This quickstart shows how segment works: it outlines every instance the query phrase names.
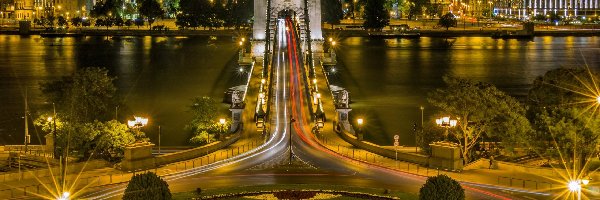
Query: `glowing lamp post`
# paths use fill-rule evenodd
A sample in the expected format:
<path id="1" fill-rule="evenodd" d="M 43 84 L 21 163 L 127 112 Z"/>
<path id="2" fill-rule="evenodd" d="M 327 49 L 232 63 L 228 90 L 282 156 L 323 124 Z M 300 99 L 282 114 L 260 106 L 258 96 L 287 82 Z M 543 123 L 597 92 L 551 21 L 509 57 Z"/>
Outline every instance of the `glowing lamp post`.
<path id="1" fill-rule="evenodd" d="M 69 200 L 70 193 L 68 192 L 63 192 L 62 195 L 56 198 L 58 200 Z"/>
<path id="2" fill-rule="evenodd" d="M 358 120 L 357 118 L 358 132 L 357 137 L 359 141 L 362 141 L 363 139 L 362 127 L 364 122 L 365 121 L 361 118 L 359 118 Z"/>
<path id="3" fill-rule="evenodd" d="M 599 105 L 600 103 L 600 96 L 596 97 L 596 101 Z"/>
<path id="4" fill-rule="evenodd" d="M 588 185 L 590 181 L 589 179 L 583 179 L 581 180 L 572 180 L 568 182 L 567 186 L 569 190 L 573 193 L 576 193 L 577 197 L 577 200 L 581 200 L 581 197 L 582 187 Z"/>
<path id="5" fill-rule="evenodd" d="M 148 118 L 134 116 L 134 120 L 128 120 L 127 124 L 129 128 L 133 129 L 135 130 L 137 135 L 141 134 L 140 133 L 140 129 L 148 124 Z"/>
<path id="6" fill-rule="evenodd" d="M 448 129 L 456 126 L 457 124 L 457 120 L 455 119 L 450 119 L 450 117 L 446 116 L 447 117 L 443 117 L 436 119 L 436 123 L 437 125 L 446 129 L 444 135 L 445 139 L 443 140 L 447 141 L 448 137 Z"/>
<path id="7" fill-rule="evenodd" d="M 220 132 L 219 139 L 223 134 L 224 136 L 225 130 L 225 126 L 226 120 L 223 118 L 221 118 L 220 120 L 219 118 Z"/>
<path id="8" fill-rule="evenodd" d="M 134 120 L 128 120 L 128 126 L 131 128 L 136 128 L 138 129 L 147 125 L 148 123 L 148 118 L 134 116 Z"/>

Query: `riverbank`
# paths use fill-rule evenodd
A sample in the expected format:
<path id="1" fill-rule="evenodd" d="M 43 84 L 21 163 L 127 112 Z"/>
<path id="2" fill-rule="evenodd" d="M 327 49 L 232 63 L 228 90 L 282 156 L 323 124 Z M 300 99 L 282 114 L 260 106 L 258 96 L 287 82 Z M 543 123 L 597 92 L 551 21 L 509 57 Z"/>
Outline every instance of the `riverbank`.
<path id="1" fill-rule="evenodd" d="M 243 32 L 238 30 L 164 30 L 160 31 L 156 30 L 140 29 L 100 29 L 70 29 L 67 33 L 74 34 L 77 36 L 167 36 L 171 37 L 184 36 L 232 36 L 243 35 Z M 21 34 L 18 29 L 12 29 L 8 30 L 0 30 L 0 34 L 5 35 L 39 35 L 45 31 L 37 29 L 31 31 L 27 34 Z"/>
<path id="2" fill-rule="evenodd" d="M 166 36 L 170 37 L 185 36 L 231 36 L 231 37 L 249 34 L 249 31 L 231 30 L 165 30 L 161 31 L 142 29 L 113 29 L 91 28 L 89 29 L 71 29 L 69 32 L 77 35 L 75 36 Z M 422 29 L 420 32 L 422 37 L 487 37 L 499 30 L 494 28 L 468 28 L 464 29 L 458 28 L 452 28 L 448 30 L 440 29 Z M 600 29 L 537 29 L 534 34 L 536 36 L 556 36 L 560 37 L 571 36 L 581 37 L 600 36 Z M 337 37 L 369 37 L 369 32 L 365 30 L 338 30 L 324 29 L 325 35 L 334 35 Z M 6 29 L 0 31 L 0 35 L 21 35 L 18 29 Z M 40 29 L 35 29 L 24 35 L 39 35 L 44 31 Z M 510 29 L 501 29 L 505 31 Z"/>
<path id="3" fill-rule="evenodd" d="M 421 36 L 424 37 L 492 37 L 490 36 L 498 30 L 489 28 L 483 29 L 457 29 L 443 30 L 445 29 L 432 29 L 420 30 Z M 600 29 L 595 30 L 536 30 L 534 33 L 535 36 L 556 36 L 560 37 L 571 36 L 581 37 L 596 36 L 600 36 Z M 323 32 L 327 35 L 334 35 L 337 37 L 369 37 L 369 32 L 365 30 L 326 30 Z"/>

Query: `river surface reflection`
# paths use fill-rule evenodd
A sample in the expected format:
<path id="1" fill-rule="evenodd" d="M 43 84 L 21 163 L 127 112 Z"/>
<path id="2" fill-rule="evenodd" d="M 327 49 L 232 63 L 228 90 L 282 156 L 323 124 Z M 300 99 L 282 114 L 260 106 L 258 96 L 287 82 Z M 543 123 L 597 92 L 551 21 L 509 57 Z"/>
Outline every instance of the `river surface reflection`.
<path id="1" fill-rule="evenodd" d="M 221 102 L 224 91 L 240 82 L 238 71 L 236 70 L 237 48 L 231 37 L 212 42 L 204 37 L 94 37 L 53 39 L 36 36 L 26 37 L 0 35 L 0 144 L 22 144 L 24 128 L 23 129 L 24 92 L 27 87 L 32 116 L 37 117 L 42 110 L 52 107 L 51 103 L 46 102 L 40 95 L 39 87 L 41 83 L 58 79 L 63 76 L 72 74 L 76 69 L 84 67 L 105 67 L 109 69 L 110 74 L 117 77 L 115 83 L 127 106 L 118 110 L 119 120 L 124 122 L 135 114 L 146 116 L 150 119 L 149 125 L 142 129 L 152 140 L 156 141 L 159 124 L 162 130 L 162 145 L 185 145 L 189 135 L 183 128 L 190 118 L 186 108 L 194 96 L 210 96 Z M 31 128 L 32 142 L 38 144 L 36 136 L 47 134 Z"/>
<path id="2" fill-rule="evenodd" d="M 96 37 L 53 39 L 44 39 L 36 36 L 28 37 L 0 35 L 0 144 L 20 144 L 23 140 L 23 102 L 25 87 L 28 91 L 32 115 L 36 116 L 44 109 L 51 108 L 51 104 L 40 97 L 39 83 L 55 80 L 70 74 L 79 68 L 94 66 L 109 68 L 111 74 L 119 77 L 115 82 L 128 107 L 118 109 L 119 119 L 123 121 L 135 114 L 148 116 L 151 124 L 143 130 L 156 142 L 157 126 L 162 125 L 162 145 L 185 145 L 189 134 L 183 129 L 190 117 L 186 107 L 194 96 L 210 96 L 220 101 L 225 90 L 240 83 L 240 75 L 236 69 L 237 47 L 229 37 L 213 43 L 202 37 L 181 38 L 175 37 Z M 549 70 L 562 66 L 581 66 L 586 62 L 593 69 L 600 69 L 600 37 L 536 37 L 533 42 L 513 40 L 495 40 L 485 37 L 468 37 L 444 40 L 440 38 L 423 38 L 416 40 L 375 40 L 351 36 L 337 43 L 338 63 L 333 82 L 349 89 L 353 102 L 351 115 L 365 118 L 366 139 L 382 145 L 391 145 L 393 134 L 399 134 L 401 145 L 414 145 L 413 123 L 421 124 L 419 106 L 424 105 L 425 123 L 431 123 L 430 116 L 436 113 L 425 101 L 428 91 L 443 86 L 442 75 L 449 74 L 490 82 L 512 95 L 522 98 L 527 92 L 533 79 Z M 41 131 L 32 129 L 33 141 L 37 141 L 36 135 L 45 135 Z"/>
<path id="3" fill-rule="evenodd" d="M 424 123 L 433 123 L 432 116 L 439 113 L 426 102 L 427 93 L 436 88 L 444 86 L 442 77 L 447 74 L 493 83 L 502 90 L 523 100 L 533 80 L 547 71 L 558 67 L 583 66 L 585 62 L 595 70 L 600 70 L 600 37 L 537 37 L 532 41 L 510 40 L 495 40 L 488 37 L 465 37 L 449 39 L 438 38 L 402 39 L 373 39 L 357 37 L 342 39 L 337 45 L 338 63 L 335 78 L 332 82 L 348 89 L 353 102 L 351 116 L 360 116 L 365 119 L 365 139 L 383 145 L 393 145 L 393 135 L 399 134 L 401 145 L 414 145 L 413 123 L 420 127 L 421 119 L 420 106 L 424 106 Z"/>

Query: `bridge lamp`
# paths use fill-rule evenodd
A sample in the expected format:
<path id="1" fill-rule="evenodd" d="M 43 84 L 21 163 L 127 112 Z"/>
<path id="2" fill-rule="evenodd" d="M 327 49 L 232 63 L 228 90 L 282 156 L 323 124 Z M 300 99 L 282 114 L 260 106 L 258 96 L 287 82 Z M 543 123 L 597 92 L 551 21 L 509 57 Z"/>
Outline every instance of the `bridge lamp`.
<path id="1" fill-rule="evenodd" d="M 244 72 L 244 71 L 243 67 L 240 67 L 239 70 L 239 72 Z"/>
<path id="2" fill-rule="evenodd" d="M 241 38 L 241 41 L 244 42 L 245 42 L 245 38 Z"/>
<path id="3" fill-rule="evenodd" d="M 334 41 L 331 42 L 333 47 L 334 46 L 336 45 L 336 42 Z"/>
<path id="4" fill-rule="evenodd" d="M 265 84 L 266 82 L 267 81 L 263 78 L 262 80 L 261 78 L 261 84 Z"/>
<path id="5" fill-rule="evenodd" d="M 447 141 L 448 129 L 456 126 L 457 124 L 457 120 L 455 119 L 450 119 L 449 115 L 444 117 L 438 118 L 436 119 L 436 123 L 438 126 L 446 129 L 444 134 L 445 138 L 445 141 Z"/>
<path id="6" fill-rule="evenodd" d="M 63 192 L 63 194 L 56 199 L 58 200 L 69 200 L 70 193 L 68 192 Z"/>
<path id="7" fill-rule="evenodd" d="M 317 79 L 313 79 L 313 84 L 316 84 L 317 83 Z"/>
<path id="8" fill-rule="evenodd" d="M 148 118 L 134 116 L 134 120 L 128 120 L 128 127 L 133 128 L 140 128 L 147 125 L 148 123 Z"/>
<path id="9" fill-rule="evenodd" d="M 358 118 L 357 120 L 358 128 L 358 132 L 359 134 L 362 133 L 362 126 L 364 122 L 362 118 Z"/>
<path id="10" fill-rule="evenodd" d="M 600 103 L 600 96 L 596 97 L 596 100 L 599 105 Z"/>
<path id="11" fill-rule="evenodd" d="M 239 46 L 242 46 L 243 45 L 243 41 L 240 41 L 239 44 Z"/>

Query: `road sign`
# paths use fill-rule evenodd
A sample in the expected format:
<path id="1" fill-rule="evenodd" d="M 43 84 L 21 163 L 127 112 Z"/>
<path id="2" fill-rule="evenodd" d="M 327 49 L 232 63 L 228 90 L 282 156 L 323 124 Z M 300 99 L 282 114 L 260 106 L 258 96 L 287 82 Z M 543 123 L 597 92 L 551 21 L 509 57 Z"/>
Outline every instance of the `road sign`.
<path id="1" fill-rule="evenodd" d="M 399 135 L 394 135 L 394 140 L 398 140 L 399 139 Z"/>
<path id="2" fill-rule="evenodd" d="M 397 140 L 395 143 L 394 141 L 394 146 L 399 146 L 399 142 Z"/>

